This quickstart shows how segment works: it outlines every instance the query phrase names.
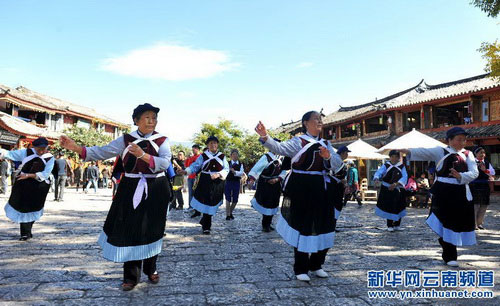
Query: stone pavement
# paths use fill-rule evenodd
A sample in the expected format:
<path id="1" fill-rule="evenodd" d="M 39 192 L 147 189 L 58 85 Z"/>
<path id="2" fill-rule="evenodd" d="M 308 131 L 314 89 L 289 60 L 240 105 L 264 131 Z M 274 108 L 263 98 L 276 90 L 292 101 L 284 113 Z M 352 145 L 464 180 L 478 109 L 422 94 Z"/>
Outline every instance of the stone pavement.
<path id="1" fill-rule="evenodd" d="M 122 265 L 102 259 L 96 241 L 111 202 L 110 190 L 99 190 L 98 194 L 78 194 L 72 188 L 66 192 L 66 202 L 47 202 L 45 215 L 34 226 L 34 238 L 26 243 L 18 241 L 18 225 L 6 220 L 2 205 L 7 201 L 7 197 L 0 197 L 2 209 L 0 215 L 0 305 L 20 304 L 37 305 L 122 305 L 126 304 L 195 305 L 398 305 L 416 304 L 435 305 L 500 305 L 500 201 L 496 197 L 488 212 L 485 224 L 488 229 L 479 232 L 477 246 L 459 249 L 460 270 L 495 270 L 495 299 L 422 299 L 404 300 L 367 298 L 367 270 L 413 269 L 426 270 L 453 270 L 442 265 L 437 237 L 424 223 L 427 211 L 423 209 L 411 209 L 403 222 L 404 231 L 391 233 L 385 232 L 385 221 L 375 216 L 373 202 L 358 209 L 356 204 L 349 203 L 339 223 L 335 247 L 329 251 L 324 268 L 331 276 L 327 279 L 312 278 L 311 284 L 295 281 L 292 269 L 293 251 L 275 232 L 263 233 L 260 229 L 260 216 L 249 205 L 252 193 L 243 194 L 236 209 L 234 221 L 226 221 L 223 206 L 215 218 L 210 236 L 201 235 L 200 226 L 182 211 L 173 211 L 169 217 L 163 251 L 158 260 L 158 268 L 162 277 L 157 286 L 143 282 L 130 292 L 121 292 Z"/>

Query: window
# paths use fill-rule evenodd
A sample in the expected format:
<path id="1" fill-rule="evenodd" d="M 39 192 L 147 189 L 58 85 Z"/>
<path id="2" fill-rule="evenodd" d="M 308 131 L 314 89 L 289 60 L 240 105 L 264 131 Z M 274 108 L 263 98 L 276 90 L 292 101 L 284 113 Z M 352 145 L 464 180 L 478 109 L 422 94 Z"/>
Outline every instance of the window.
<path id="1" fill-rule="evenodd" d="M 348 124 L 341 127 L 341 137 L 344 138 L 350 137 L 357 136 L 357 128 L 358 124 L 352 123 L 353 124 Z"/>
<path id="2" fill-rule="evenodd" d="M 489 121 L 489 110 L 488 112 L 489 107 L 489 103 L 486 99 L 486 101 L 482 101 L 482 121 L 485 122 Z"/>
<path id="3" fill-rule="evenodd" d="M 469 109 L 469 101 L 465 102 L 443 106 L 439 106 L 435 107 L 435 113 L 434 127 L 446 127 L 455 125 L 459 125 L 472 123 L 472 117 L 471 112 Z"/>
<path id="4" fill-rule="evenodd" d="M 376 117 L 365 120 L 366 129 L 366 133 L 373 133 L 383 131 L 387 131 L 388 127 L 387 126 L 388 122 L 387 121 L 389 117 L 385 115 L 381 115 Z"/>
<path id="5" fill-rule="evenodd" d="M 421 119 L 420 117 L 421 115 L 420 111 L 416 111 L 414 112 L 404 113 L 403 116 L 403 124 L 402 122 L 403 127 L 403 131 L 410 131 L 415 128 L 416 129 L 420 129 Z"/>

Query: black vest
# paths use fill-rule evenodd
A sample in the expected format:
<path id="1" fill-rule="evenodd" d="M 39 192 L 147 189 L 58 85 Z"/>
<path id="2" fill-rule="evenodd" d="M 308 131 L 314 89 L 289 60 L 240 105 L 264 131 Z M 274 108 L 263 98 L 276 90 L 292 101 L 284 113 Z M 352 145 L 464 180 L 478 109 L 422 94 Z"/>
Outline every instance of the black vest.
<path id="1" fill-rule="evenodd" d="M 229 169 L 233 169 L 237 172 L 240 171 L 242 164 L 239 160 L 233 165 L 232 163 L 233 161 L 231 160 L 227 163 L 229 163 Z M 236 176 L 232 173 L 234 172 L 229 171 L 229 173 L 226 178 L 227 181 L 238 181 L 242 178 L 237 176 Z"/>
<path id="2" fill-rule="evenodd" d="M 404 163 L 400 163 L 402 164 L 398 166 L 393 166 L 390 170 L 386 172 L 382 180 L 383 181 L 387 183 L 392 184 L 399 181 L 402 177 L 402 171 L 404 167 Z M 388 169 L 393 165 L 390 163 L 386 163 L 385 165 L 386 169 Z"/>

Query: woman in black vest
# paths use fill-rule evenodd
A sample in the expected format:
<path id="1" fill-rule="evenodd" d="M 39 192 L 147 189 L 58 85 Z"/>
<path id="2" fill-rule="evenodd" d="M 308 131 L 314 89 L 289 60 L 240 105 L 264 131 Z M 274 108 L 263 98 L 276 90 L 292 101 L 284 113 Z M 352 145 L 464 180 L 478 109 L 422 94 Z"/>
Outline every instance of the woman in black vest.
<path id="1" fill-rule="evenodd" d="M 430 214 L 426 221 L 430 228 L 440 237 L 438 240 L 443 250 L 442 257 L 445 263 L 450 266 L 458 267 L 457 256 L 457 246 L 472 245 L 476 243 L 475 231 L 474 208 L 472 204 L 472 195 L 468 184 L 478 177 L 478 168 L 472 152 L 464 149 L 468 133 L 462 127 L 454 127 L 447 131 L 446 136 L 448 147 L 422 148 L 414 148 L 400 151 L 407 154 L 409 159 L 433 161 L 436 163 L 436 178 L 431 190 L 433 196 Z"/>
<path id="2" fill-rule="evenodd" d="M 328 188 L 330 200 L 334 203 L 335 211 L 335 219 L 338 220 L 340 216 L 343 207 L 344 201 L 345 190 L 347 173 L 348 168 L 345 162 L 342 162 L 339 168 L 331 170 L 329 175 L 330 177 L 330 181 L 328 185 Z M 346 146 L 341 146 L 337 151 L 337 153 L 343 161 L 348 158 L 348 153 L 351 152 Z"/>
<path id="3" fill-rule="evenodd" d="M 229 167 L 229 172 L 226 178 L 225 183 L 225 187 L 224 191 L 226 200 L 226 220 L 234 220 L 233 212 L 238 202 L 239 195 L 240 189 L 241 179 L 244 174 L 244 165 L 239 160 L 239 153 L 237 149 L 232 149 L 230 154 L 231 159 L 228 163 Z"/>
<path id="4" fill-rule="evenodd" d="M 275 229 L 271 226 L 273 216 L 277 214 L 281 192 L 281 184 L 284 180 L 286 175 L 286 171 L 282 169 L 282 157 L 269 152 L 262 156 L 250 171 L 248 182 L 249 186 L 252 186 L 255 181 L 257 181 L 256 191 L 254 197 L 251 201 L 251 205 L 255 210 L 263 215 L 262 222 L 262 230 L 265 232 L 269 232 Z"/>
<path id="5" fill-rule="evenodd" d="M 298 280 L 305 281 L 310 281 L 308 274 L 309 270 L 318 277 L 324 278 L 329 276 L 322 268 L 328 249 L 334 245 L 335 225 L 334 207 L 333 202 L 329 201 L 327 189 L 329 169 L 337 169 L 343 163 L 339 156 L 333 149 L 330 143 L 320 137 L 322 126 L 321 114 L 311 110 L 302 116 L 302 125 L 304 134 L 283 142 L 278 142 L 269 136 L 264 125 L 260 121 L 255 130 L 260 136 L 261 143 L 273 153 L 285 156 L 291 157 L 291 171 L 285 182 L 285 197 L 282 204 L 281 215 L 277 224 L 277 231 L 287 243 L 294 247 L 295 258 L 294 271 Z"/>
<path id="6" fill-rule="evenodd" d="M 117 156 L 121 156 L 116 166 L 122 168 L 119 172 L 123 172 L 122 176 L 98 241 L 103 251 L 103 257 L 114 262 L 123 262 L 124 275 L 122 286 L 123 291 L 132 290 L 140 280 L 141 268 L 151 283 L 157 284 L 160 278 L 156 269 L 157 255 L 161 252 L 168 205 L 172 198 L 171 184 L 165 174 L 171 163 L 171 152 L 168 138 L 156 132 L 158 108 L 146 103 L 135 108 L 132 117 L 139 130 L 123 135 L 105 146 L 83 147 L 76 144 L 73 140 L 66 136 L 62 136 L 60 140 L 62 147 L 77 152 L 84 161 L 104 160 Z"/>
<path id="7" fill-rule="evenodd" d="M 216 214 L 218 207 L 223 203 L 224 181 L 229 173 L 228 164 L 223 153 L 218 151 L 218 146 L 219 142 L 216 136 L 209 136 L 206 142 L 208 149 L 201 154 L 196 161 L 184 170 L 177 170 L 178 174 L 188 175 L 201 172 L 200 177 L 191 202 L 191 206 L 196 210 L 192 217 L 194 217 L 203 213 L 200 223 L 202 227 L 203 234 L 210 235 L 212 219 L 212 216 Z"/>
<path id="8" fill-rule="evenodd" d="M 471 182 L 470 186 L 473 198 L 475 214 L 476 229 L 484 229 L 483 224 L 484 218 L 487 208 L 490 203 L 490 187 L 489 182 L 491 177 L 495 175 L 495 171 L 490 162 L 484 158 L 487 156 L 483 147 L 477 147 L 474 151 L 475 156 L 479 174 L 478 178 Z"/>
<path id="9" fill-rule="evenodd" d="M 391 150 L 389 154 L 390 161 L 383 164 L 376 172 L 373 178 L 378 185 L 381 181 L 381 187 L 376 206 L 375 213 L 379 216 L 387 220 L 387 230 L 391 232 L 401 230 L 400 224 L 403 217 L 406 216 L 405 189 L 408 178 L 405 166 L 401 160 L 399 151 L 395 150 Z"/>
<path id="10" fill-rule="evenodd" d="M 5 206 L 6 217 L 15 222 L 20 223 L 21 241 L 25 241 L 33 237 L 32 232 L 32 227 L 35 221 L 39 220 L 43 214 L 45 201 L 50 187 L 49 177 L 54 166 L 54 157 L 47 151 L 48 143 L 46 138 L 41 137 L 32 142 L 33 148 L 10 151 L 1 150 L 2 157 L 14 161 L 21 161 L 20 170 L 13 186 L 9 201 Z"/>

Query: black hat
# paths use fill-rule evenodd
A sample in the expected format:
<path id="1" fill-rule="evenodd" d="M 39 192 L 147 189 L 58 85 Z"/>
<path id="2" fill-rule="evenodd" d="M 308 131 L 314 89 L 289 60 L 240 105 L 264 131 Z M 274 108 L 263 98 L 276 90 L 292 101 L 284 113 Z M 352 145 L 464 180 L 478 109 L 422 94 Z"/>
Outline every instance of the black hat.
<path id="1" fill-rule="evenodd" d="M 478 152 L 482 150 L 483 150 L 485 149 L 481 146 L 477 146 L 473 151 L 473 152 L 476 156 Z"/>
<path id="2" fill-rule="evenodd" d="M 239 156 L 239 151 L 236 149 L 232 149 L 230 155 L 234 154 L 232 153 L 237 153 Z"/>
<path id="3" fill-rule="evenodd" d="M 347 146 L 340 146 L 337 151 L 337 154 L 341 155 L 339 154 L 346 152 L 351 152 L 348 148 Z"/>
<path id="4" fill-rule="evenodd" d="M 207 144 L 211 141 L 215 141 L 215 142 L 219 143 L 219 141 L 217 137 L 213 136 L 209 136 L 206 141 L 205 144 Z"/>
<path id="5" fill-rule="evenodd" d="M 49 145 L 48 140 L 44 137 L 40 137 L 38 138 L 32 142 L 32 145 L 35 147 L 47 147 Z"/>
<path id="6" fill-rule="evenodd" d="M 138 118 L 142 115 L 141 114 L 147 111 L 152 111 L 157 114 L 160 110 L 159 108 L 155 107 L 148 103 L 146 103 L 138 106 L 134 109 L 132 117 L 134 119 Z"/>
<path id="7" fill-rule="evenodd" d="M 447 140 L 452 138 L 457 135 L 469 135 L 463 128 L 459 127 L 454 127 L 450 129 L 446 132 L 446 138 Z"/>
<path id="8" fill-rule="evenodd" d="M 400 156 L 400 152 L 397 150 L 392 150 L 389 152 L 389 156 L 391 156 L 395 155 Z"/>

